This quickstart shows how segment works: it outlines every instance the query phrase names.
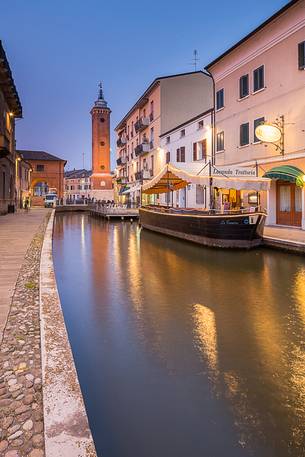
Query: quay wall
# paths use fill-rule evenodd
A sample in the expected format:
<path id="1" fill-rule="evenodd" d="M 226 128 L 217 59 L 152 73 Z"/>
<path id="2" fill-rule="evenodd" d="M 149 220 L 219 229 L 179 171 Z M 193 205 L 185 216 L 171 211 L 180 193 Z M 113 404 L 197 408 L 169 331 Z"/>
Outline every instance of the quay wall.
<path id="1" fill-rule="evenodd" d="M 45 427 L 45 457 L 96 457 L 96 452 L 88 421 L 80 386 L 66 329 L 56 282 L 53 262 L 52 249 L 53 226 L 55 211 L 53 211 L 46 229 L 41 255 L 40 274 L 40 303 L 41 337 L 44 421 Z"/>

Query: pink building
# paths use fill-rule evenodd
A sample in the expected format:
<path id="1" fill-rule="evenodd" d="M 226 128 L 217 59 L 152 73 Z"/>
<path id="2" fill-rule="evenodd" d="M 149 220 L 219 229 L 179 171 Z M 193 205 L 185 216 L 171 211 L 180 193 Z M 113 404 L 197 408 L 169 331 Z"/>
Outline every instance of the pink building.
<path id="1" fill-rule="evenodd" d="M 140 203 L 140 188 L 143 181 L 150 179 L 158 173 L 165 162 L 166 151 L 161 148 L 160 137 L 178 126 L 210 109 L 212 105 L 212 82 L 211 77 L 202 71 L 187 73 L 156 78 L 116 127 L 117 139 L 117 167 L 116 174 L 119 185 L 118 190 L 120 196 L 136 203 Z"/>
<path id="2" fill-rule="evenodd" d="M 293 0 L 244 38 L 206 67 L 215 80 L 215 102 L 216 116 L 214 161 L 216 166 L 257 167 L 260 176 L 265 175 L 272 179 L 271 191 L 261 198 L 261 204 L 268 209 L 267 223 L 299 227 L 305 230 L 305 89 L 305 0 Z M 275 145 L 270 143 L 262 143 L 255 134 L 256 127 L 263 123 L 278 124 L 284 134 L 281 141 Z"/>

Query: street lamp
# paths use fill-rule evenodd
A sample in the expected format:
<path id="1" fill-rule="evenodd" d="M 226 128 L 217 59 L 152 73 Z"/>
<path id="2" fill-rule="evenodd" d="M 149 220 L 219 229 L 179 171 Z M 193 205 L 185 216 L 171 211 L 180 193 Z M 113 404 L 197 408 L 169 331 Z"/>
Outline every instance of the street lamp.
<path id="1" fill-rule="evenodd" d="M 269 123 L 265 122 L 257 126 L 255 130 L 255 135 L 261 142 L 273 144 L 277 150 L 280 149 L 281 154 L 284 155 L 284 116 L 280 116 L 274 123 Z"/>

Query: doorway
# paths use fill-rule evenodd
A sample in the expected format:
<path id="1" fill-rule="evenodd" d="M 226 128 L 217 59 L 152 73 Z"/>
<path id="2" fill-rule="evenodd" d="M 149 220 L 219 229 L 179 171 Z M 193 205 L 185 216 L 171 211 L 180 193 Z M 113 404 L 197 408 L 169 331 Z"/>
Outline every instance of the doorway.
<path id="1" fill-rule="evenodd" d="M 295 226 L 300 227 L 302 218 L 302 188 L 297 186 L 293 183 L 288 182 L 284 181 L 277 181 L 277 201 L 276 206 L 277 224 L 282 225 Z"/>

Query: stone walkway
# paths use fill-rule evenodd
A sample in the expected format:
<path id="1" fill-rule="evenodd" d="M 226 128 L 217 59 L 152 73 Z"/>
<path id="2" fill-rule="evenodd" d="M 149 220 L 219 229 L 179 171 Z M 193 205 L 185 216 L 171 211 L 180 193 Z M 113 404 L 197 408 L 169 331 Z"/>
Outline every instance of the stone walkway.
<path id="1" fill-rule="evenodd" d="M 49 211 L 32 209 L 31 213 L 5 216 L 0 218 L 1 230 L 1 274 L 5 281 L 5 286 L 1 283 L 2 288 L 6 301 L 3 300 L 2 325 L 3 332 L 0 349 L 0 457 L 44 457 L 44 435 L 42 385 L 39 306 L 39 287 L 40 257 L 44 233 Z M 7 262 L 10 274 L 5 274 L 5 262 Z"/>
<path id="2" fill-rule="evenodd" d="M 20 212 L 16 214 L 11 214 L 0 217 L 0 343 L 3 335 L 3 330 L 6 322 L 11 302 L 19 272 L 23 262 L 26 252 L 36 232 L 49 210 L 42 208 L 36 208 L 26 212 Z"/>
<path id="3" fill-rule="evenodd" d="M 305 253 L 305 231 L 297 228 L 286 227 L 272 226 L 265 226 L 264 231 L 264 243 L 266 246 L 288 250 L 300 253 Z"/>

